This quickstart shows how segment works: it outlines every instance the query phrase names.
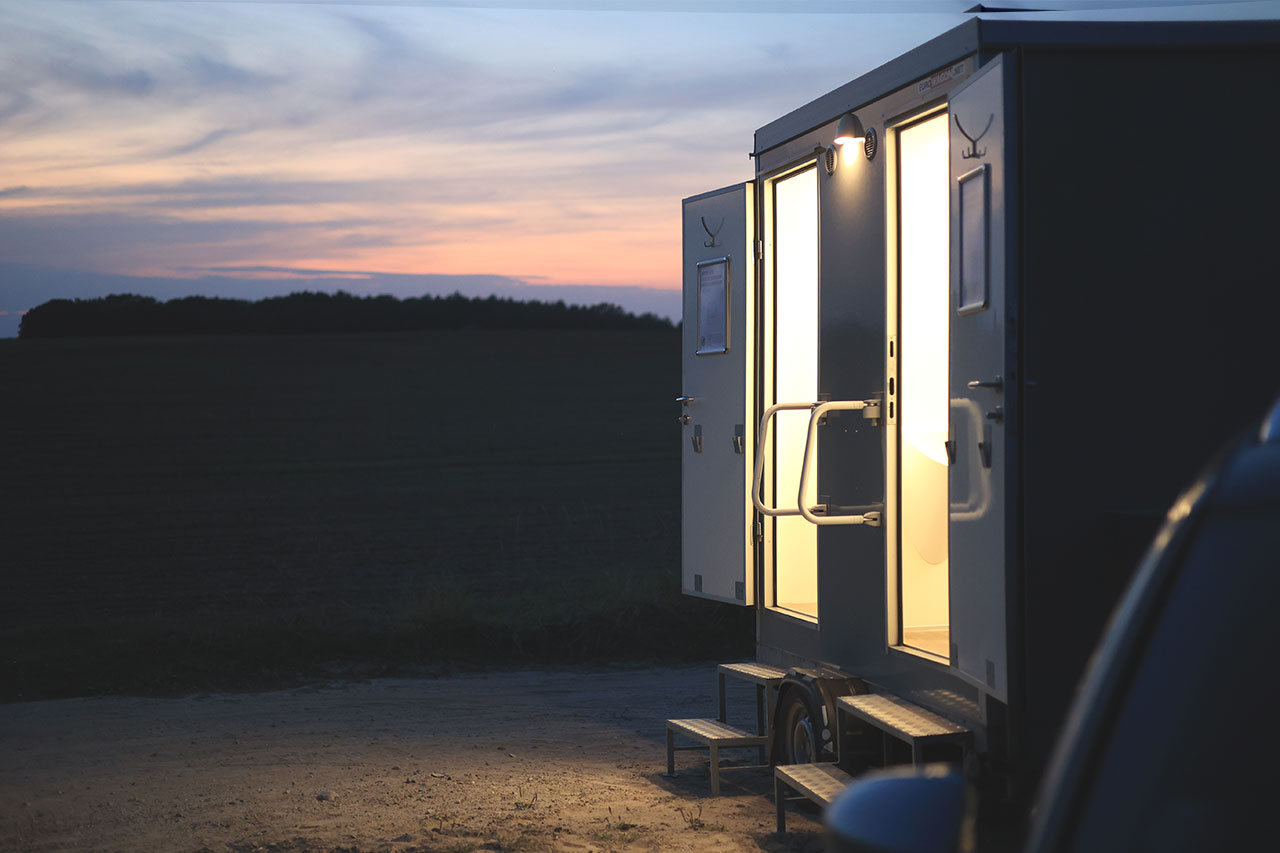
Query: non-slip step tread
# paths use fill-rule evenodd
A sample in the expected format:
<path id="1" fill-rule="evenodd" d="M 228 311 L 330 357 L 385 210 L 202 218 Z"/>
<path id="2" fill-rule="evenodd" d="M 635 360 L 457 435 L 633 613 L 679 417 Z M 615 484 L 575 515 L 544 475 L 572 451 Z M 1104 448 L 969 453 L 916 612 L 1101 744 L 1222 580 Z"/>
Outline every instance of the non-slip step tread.
<path id="1" fill-rule="evenodd" d="M 667 719 L 667 729 L 678 731 L 692 738 L 708 744 L 714 741 L 719 746 L 756 746 L 766 744 L 769 737 L 751 733 L 712 718 L 696 718 L 694 719 Z"/>
<path id="2" fill-rule="evenodd" d="M 727 663 L 718 665 L 718 672 L 737 678 L 759 684 L 770 686 L 778 686 L 786 675 L 786 670 L 769 665 L 755 662 L 743 662 L 741 663 Z"/>
<path id="3" fill-rule="evenodd" d="M 775 767 L 775 776 L 781 779 L 790 787 L 817 804 L 826 805 L 852 782 L 852 777 L 832 763 L 780 765 Z"/>
<path id="4" fill-rule="evenodd" d="M 910 740 L 917 740 L 933 738 L 959 738 L 968 735 L 968 729 L 900 698 L 883 694 L 864 694 L 837 697 L 837 706 L 879 727 Z"/>

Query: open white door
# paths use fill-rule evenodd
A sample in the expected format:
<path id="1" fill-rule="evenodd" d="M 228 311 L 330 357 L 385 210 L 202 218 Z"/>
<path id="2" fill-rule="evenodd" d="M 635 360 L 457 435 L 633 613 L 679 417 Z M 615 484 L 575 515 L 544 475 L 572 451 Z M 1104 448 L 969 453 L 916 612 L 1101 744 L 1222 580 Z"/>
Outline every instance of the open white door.
<path id="1" fill-rule="evenodd" d="M 951 319 L 949 530 L 950 544 L 951 664 L 998 699 L 1007 701 L 1006 616 L 1006 466 L 1012 461 L 1006 456 L 1007 306 L 1007 211 L 1012 193 L 1012 136 L 1005 133 L 1013 128 L 1011 58 L 1004 55 L 987 64 L 950 97 L 951 246 Z"/>
<path id="2" fill-rule="evenodd" d="M 682 587 L 687 594 L 750 606 L 755 598 L 752 502 L 750 496 L 751 458 L 755 445 L 754 380 L 755 362 L 755 288 L 754 183 L 748 182 L 683 200 L 683 350 L 680 410 L 682 437 Z"/>

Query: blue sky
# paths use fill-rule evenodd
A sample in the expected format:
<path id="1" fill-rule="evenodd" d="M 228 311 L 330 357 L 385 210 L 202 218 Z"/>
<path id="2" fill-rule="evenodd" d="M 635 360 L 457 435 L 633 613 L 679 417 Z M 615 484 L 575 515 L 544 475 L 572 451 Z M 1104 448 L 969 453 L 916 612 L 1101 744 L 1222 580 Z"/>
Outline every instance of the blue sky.
<path id="1" fill-rule="evenodd" d="M 165 297 L 194 293 L 255 297 L 306 288 L 404 295 L 455 290 L 618 302 L 629 308 L 675 314 L 679 281 L 679 199 L 752 176 L 747 153 L 755 128 L 963 21 L 974 0 L 885 0 L 532 2 L 159 2 L 155 0 L 0 2 L 0 313 L 0 336 L 16 334 L 18 312 L 53 297 L 93 296 L 125 290 Z M 1276 15 L 1277 2 L 1182 5 L 1161 17 L 1262 17 Z M 1077 1 L 1093 18 L 1142 15 Z"/>

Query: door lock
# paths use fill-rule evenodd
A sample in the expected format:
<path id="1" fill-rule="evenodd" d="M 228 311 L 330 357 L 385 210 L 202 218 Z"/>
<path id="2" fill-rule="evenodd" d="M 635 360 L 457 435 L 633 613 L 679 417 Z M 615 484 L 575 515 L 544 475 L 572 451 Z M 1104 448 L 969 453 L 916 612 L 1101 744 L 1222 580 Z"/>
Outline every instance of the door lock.
<path id="1" fill-rule="evenodd" d="M 683 395 L 676 398 L 674 400 L 682 405 L 680 406 L 687 408 L 694 399 L 692 396 Z M 679 422 L 684 425 L 688 425 L 690 422 L 690 414 L 686 411 L 682 411 L 681 415 L 678 418 Z"/>

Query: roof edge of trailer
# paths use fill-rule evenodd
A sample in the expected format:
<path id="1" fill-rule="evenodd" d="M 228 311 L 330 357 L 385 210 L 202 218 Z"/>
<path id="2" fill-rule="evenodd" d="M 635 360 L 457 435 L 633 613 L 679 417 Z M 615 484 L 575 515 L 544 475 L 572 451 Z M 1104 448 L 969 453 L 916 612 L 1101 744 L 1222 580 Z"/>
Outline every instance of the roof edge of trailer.
<path id="1" fill-rule="evenodd" d="M 856 110 L 960 58 L 984 49 L 998 49 L 1015 46 L 1047 48 L 1060 47 L 1129 47 L 1174 49 L 1199 45 L 1251 45 L 1280 44 L 1280 20 L 1191 21 L 1122 21 L 1010 20 L 976 16 L 855 79 L 757 129 L 753 154 L 757 155 L 811 131 L 843 113 Z"/>
<path id="2" fill-rule="evenodd" d="M 925 74 L 924 68 L 940 67 L 955 58 L 975 52 L 980 41 L 978 19 L 974 18 L 941 34 L 855 79 L 761 127 L 756 131 L 754 153 L 758 154 L 806 133 L 840 114 L 857 109 L 887 93 L 907 85 Z"/>

